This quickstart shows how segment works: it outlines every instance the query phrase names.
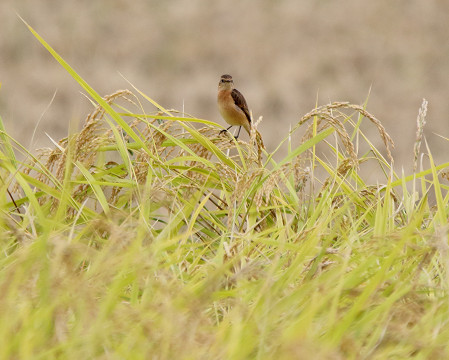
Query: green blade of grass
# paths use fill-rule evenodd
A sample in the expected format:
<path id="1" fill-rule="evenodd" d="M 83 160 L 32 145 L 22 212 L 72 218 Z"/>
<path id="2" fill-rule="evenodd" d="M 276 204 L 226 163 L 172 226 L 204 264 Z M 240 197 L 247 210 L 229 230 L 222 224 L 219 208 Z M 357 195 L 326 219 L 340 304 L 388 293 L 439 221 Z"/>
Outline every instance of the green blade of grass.
<path id="1" fill-rule="evenodd" d="M 105 213 L 106 215 L 110 214 L 110 208 L 107 200 L 99 184 L 89 171 L 79 162 L 77 161 L 75 165 L 81 172 L 84 176 L 90 185 L 95 194 L 97 200 Z"/>
<path id="2" fill-rule="evenodd" d="M 0 117 L 0 139 L 1 139 L 4 150 L 6 156 L 5 157 L 9 159 L 14 167 L 17 168 L 17 162 L 14 150 L 13 150 L 9 136 L 6 131 L 1 116 Z"/>
<path id="3" fill-rule="evenodd" d="M 140 138 L 134 131 L 102 97 L 91 87 L 88 84 L 53 48 L 31 27 L 23 18 L 18 15 L 18 17 L 22 20 L 29 30 L 47 50 L 64 68 L 81 86 L 100 106 L 104 108 L 109 115 L 113 118 L 116 123 L 120 125 L 123 129 L 132 139 L 138 143 L 140 147 L 149 151 L 144 142 Z"/>

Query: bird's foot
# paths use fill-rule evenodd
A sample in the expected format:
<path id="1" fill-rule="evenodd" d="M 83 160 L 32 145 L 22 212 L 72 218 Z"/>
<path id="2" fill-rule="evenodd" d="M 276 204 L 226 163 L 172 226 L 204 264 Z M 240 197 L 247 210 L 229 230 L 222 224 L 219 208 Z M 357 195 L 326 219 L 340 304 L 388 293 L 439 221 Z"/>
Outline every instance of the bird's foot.
<path id="1" fill-rule="evenodd" d="M 226 129 L 224 129 L 220 131 L 219 134 L 220 135 L 224 134 L 222 133 L 227 133 L 231 136 L 234 137 L 235 141 L 236 139 L 237 141 L 239 136 L 235 136 L 231 135 L 231 133 Z"/>

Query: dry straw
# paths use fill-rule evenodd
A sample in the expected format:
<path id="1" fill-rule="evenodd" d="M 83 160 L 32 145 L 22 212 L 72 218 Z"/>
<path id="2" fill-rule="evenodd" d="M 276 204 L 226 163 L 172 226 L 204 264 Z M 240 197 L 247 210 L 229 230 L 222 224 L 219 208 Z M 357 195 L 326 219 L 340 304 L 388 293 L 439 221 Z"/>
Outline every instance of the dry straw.
<path id="1" fill-rule="evenodd" d="M 414 173 L 417 169 L 419 153 L 422 141 L 424 129 L 426 122 L 427 107 L 428 103 L 426 99 L 423 99 L 417 118 L 417 126 L 416 137 L 414 145 Z"/>

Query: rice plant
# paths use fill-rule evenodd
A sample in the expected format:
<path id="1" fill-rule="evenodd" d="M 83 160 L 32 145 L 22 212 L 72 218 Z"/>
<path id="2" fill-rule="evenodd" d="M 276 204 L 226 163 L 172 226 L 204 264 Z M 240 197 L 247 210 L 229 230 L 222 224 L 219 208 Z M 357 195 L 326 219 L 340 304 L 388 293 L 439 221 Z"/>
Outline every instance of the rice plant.
<path id="1" fill-rule="evenodd" d="M 165 108 L 136 88 L 101 97 L 29 26 L 31 32 L 91 97 L 93 108 L 80 131 L 53 143 L 53 147 L 36 151 L 22 147 L 1 127 L 0 177 L 3 190 L 0 218 L 0 310 L 0 358 L 67 358 L 242 359 L 446 358 L 449 354 L 448 294 L 448 163 L 436 165 L 427 149 L 428 167 L 409 175 L 395 173 L 392 152 L 393 142 L 380 121 L 362 106 L 339 101 L 314 108 L 299 120 L 275 149 L 266 149 L 257 128 L 263 126 L 263 119 L 256 121 L 248 142 L 220 133 L 222 126 Z M 375 126 L 384 146 L 378 150 L 361 128 Z M 369 169 L 383 174 L 383 181 L 369 184 L 360 168 L 369 165 Z M 420 124 L 425 125 L 425 110 L 420 110 Z"/>

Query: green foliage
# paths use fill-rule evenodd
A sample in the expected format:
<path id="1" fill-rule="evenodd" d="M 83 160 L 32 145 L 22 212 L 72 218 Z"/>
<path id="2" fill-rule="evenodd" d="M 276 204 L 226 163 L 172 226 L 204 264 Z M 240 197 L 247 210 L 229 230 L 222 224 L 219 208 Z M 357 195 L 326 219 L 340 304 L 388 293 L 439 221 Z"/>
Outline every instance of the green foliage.
<path id="1" fill-rule="evenodd" d="M 30 27 L 36 37 L 87 92 L 96 105 L 80 132 L 58 142 L 54 148 L 31 153 L 13 141 L 1 125 L 0 171 L 2 194 L 0 220 L 0 358 L 156 358 L 160 359 L 335 358 L 448 358 L 448 227 L 449 195 L 441 173 L 449 164 L 435 165 L 430 154 L 430 168 L 408 176 L 399 176 L 360 130 L 363 118 L 376 125 L 388 151 L 392 142 L 379 121 L 360 106 L 338 102 L 317 108 L 304 116 L 275 151 L 267 153 L 255 130 L 247 143 L 220 134 L 217 125 L 205 120 L 173 116 L 177 111 L 165 109 L 137 90 L 142 99 L 127 90 L 102 98 Z M 369 185 L 359 167 L 367 163 L 385 173 L 385 185 Z M 352 141 L 366 140 L 369 151 L 359 157 Z M 300 124 L 311 123 L 299 145 L 294 145 Z M 279 161 L 274 160 L 284 144 L 289 152 Z M 143 99 L 158 109 L 147 114 Z"/>

